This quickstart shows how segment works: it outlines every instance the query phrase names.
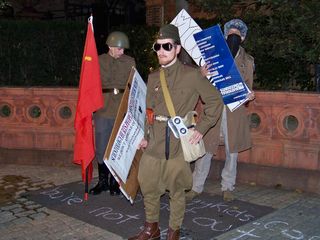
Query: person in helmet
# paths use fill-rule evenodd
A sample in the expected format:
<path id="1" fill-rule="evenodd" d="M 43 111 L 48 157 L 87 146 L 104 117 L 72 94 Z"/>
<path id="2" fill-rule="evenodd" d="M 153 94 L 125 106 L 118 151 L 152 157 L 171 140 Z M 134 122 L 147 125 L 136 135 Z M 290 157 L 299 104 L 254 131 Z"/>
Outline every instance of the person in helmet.
<path id="1" fill-rule="evenodd" d="M 132 67 L 135 67 L 135 59 L 125 54 L 124 55 L 124 50 L 129 48 L 129 40 L 126 34 L 120 31 L 116 31 L 109 34 L 106 41 L 108 52 L 99 56 L 99 61 L 103 93 L 104 103 L 104 107 L 96 112 L 95 112 L 93 116 L 95 128 L 96 157 L 98 164 L 99 181 L 88 193 L 95 195 L 99 194 L 103 191 L 109 190 L 111 195 L 120 194 L 119 186 L 118 184 L 106 166 L 103 160 L 105 151 L 111 134 L 115 119 L 127 81 Z"/>
<path id="2" fill-rule="evenodd" d="M 238 153 L 251 148 L 251 143 L 249 122 L 245 105 L 242 105 L 232 113 L 225 105 L 223 110 L 222 115 L 216 126 L 212 128 L 211 133 L 206 136 L 210 137 L 210 141 L 216 149 L 213 149 L 213 153 L 216 152 L 220 141 L 220 136 L 223 136 L 224 141 L 226 158 L 224 167 L 221 176 L 221 188 L 224 201 L 232 201 L 234 197 L 232 192 L 236 181 Z M 253 100 L 255 96 L 252 90 L 254 69 L 254 60 L 252 56 L 247 53 L 241 45 L 246 37 L 248 29 L 247 25 L 240 19 L 233 19 L 224 24 L 224 36 L 231 53 L 237 66 L 242 78 L 251 91 L 251 92 L 248 96 L 249 101 Z M 187 193 L 186 198 L 189 201 L 198 195 L 203 191 L 205 180 L 208 175 L 210 169 L 211 161 L 213 154 L 207 152 L 204 156 L 196 161 L 193 173 L 193 185 L 192 190 Z M 207 75 L 208 71 L 207 66 L 201 68 L 202 75 Z"/>

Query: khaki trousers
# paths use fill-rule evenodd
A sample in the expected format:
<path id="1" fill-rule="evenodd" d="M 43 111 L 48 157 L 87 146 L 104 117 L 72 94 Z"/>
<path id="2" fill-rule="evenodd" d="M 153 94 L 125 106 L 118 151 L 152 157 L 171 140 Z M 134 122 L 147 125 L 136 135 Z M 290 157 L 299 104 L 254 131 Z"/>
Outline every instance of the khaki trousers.
<path id="1" fill-rule="evenodd" d="M 238 153 L 231 153 L 229 149 L 228 136 L 227 116 L 226 111 L 226 107 L 224 106 L 222 117 L 221 127 L 220 131 L 222 136 L 224 136 L 226 158 L 224 167 L 222 171 L 221 178 L 222 176 L 221 185 L 221 190 L 224 191 L 233 191 L 235 187 L 234 186 L 236 181 L 237 169 L 237 163 Z"/>
<path id="2" fill-rule="evenodd" d="M 207 177 L 209 174 L 211 163 L 212 158 L 213 154 L 207 152 L 204 156 L 196 160 L 195 162 L 193 174 L 193 185 L 192 190 L 198 193 L 202 193 L 204 188 L 205 181 Z"/>
<path id="3" fill-rule="evenodd" d="M 182 154 L 179 157 L 166 160 L 167 159 L 161 159 L 155 158 L 146 154 L 143 154 L 140 163 L 138 177 L 140 188 L 144 198 L 144 203 L 147 222 L 159 222 L 160 208 L 160 198 L 168 189 L 169 193 L 169 198 L 170 210 L 169 225 L 174 231 L 181 227 L 184 217 L 186 200 L 185 199 L 185 190 L 191 189 L 192 185 L 192 175 L 189 163 L 185 161 Z"/>

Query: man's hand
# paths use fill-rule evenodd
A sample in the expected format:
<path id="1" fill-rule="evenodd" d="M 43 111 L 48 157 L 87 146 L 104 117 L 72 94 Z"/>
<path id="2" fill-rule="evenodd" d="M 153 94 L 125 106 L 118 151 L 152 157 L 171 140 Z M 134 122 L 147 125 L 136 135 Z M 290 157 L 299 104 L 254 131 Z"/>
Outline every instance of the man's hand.
<path id="1" fill-rule="evenodd" d="M 209 72 L 209 68 L 213 65 L 212 64 L 208 65 L 206 64 L 200 67 L 200 71 L 202 75 L 202 76 L 207 77 L 207 76 L 209 77 L 213 75 L 214 74 L 210 74 Z"/>
<path id="2" fill-rule="evenodd" d="M 202 75 L 202 76 L 206 77 L 208 74 L 209 73 L 208 68 L 209 68 L 207 64 L 204 65 L 200 67 L 200 71 Z"/>
<path id="3" fill-rule="evenodd" d="M 194 129 L 189 129 L 189 131 L 193 131 L 193 133 L 190 138 L 189 141 L 191 144 L 197 144 L 203 137 L 203 135 L 198 131 Z"/>
<path id="4" fill-rule="evenodd" d="M 247 96 L 250 102 L 251 101 L 255 99 L 255 94 L 252 90 L 252 92 L 247 95 Z"/>
<path id="5" fill-rule="evenodd" d="M 145 149 L 147 147 L 148 143 L 148 141 L 147 140 L 143 138 L 139 144 L 137 148 L 138 150 L 141 149 Z"/>

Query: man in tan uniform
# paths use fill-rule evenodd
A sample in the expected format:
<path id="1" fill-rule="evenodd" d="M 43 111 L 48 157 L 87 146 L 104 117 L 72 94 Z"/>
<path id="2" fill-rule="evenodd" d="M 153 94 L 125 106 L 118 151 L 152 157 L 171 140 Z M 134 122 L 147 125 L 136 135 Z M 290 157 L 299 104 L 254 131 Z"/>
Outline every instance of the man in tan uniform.
<path id="1" fill-rule="evenodd" d="M 226 156 L 225 165 L 222 172 L 221 188 L 223 195 L 224 201 L 230 201 L 234 199 L 232 192 L 236 181 L 237 165 L 238 152 L 245 151 L 251 147 L 251 139 L 250 134 L 249 121 L 245 105 L 243 105 L 233 112 L 231 112 L 225 105 L 223 112 L 222 117 L 206 137 L 211 139 L 205 139 L 205 142 L 210 144 L 210 149 L 213 149 L 213 153 L 215 153 L 219 144 L 220 136 L 223 136 Z M 254 67 L 254 61 L 253 57 L 246 53 L 244 49 L 239 45 L 245 40 L 248 28 L 242 20 L 238 19 L 232 19 L 224 25 L 224 35 L 230 50 L 233 56 L 238 69 L 242 77 L 246 84 L 252 92 L 248 96 L 249 102 L 255 98 L 254 93 L 252 90 Z M 195 162 L 195 166 L 193 174 L 193 186 L 191 191 L 187 193 L 187 200 L 190 200 L 194 197 L 200 194 L 203 190 L 205 180 L 208 175 L 211 163 L 212 153 L 205 153 L 207 154 Z M 208 74 L 208 70 L 204 67 L 202 70 L 203 75 Z"/>
<path id="2" fill-rule="evenodd" d="M 143 193 L 146 218 L 144 229 L 136 236 L 128 239 L 133 240 L 160 239 L 159 219 L 160 209 L 160 197 L 167 191 L 169 191 L 170 215 L 167 239 L 179 239 L 180 231 L 184 216 L 185 210 L 185 190 L 190 189 L 192 185 L 192 175 L 189 163 L 184 160 L 180 139 L 175 138 L 170 132 L 170 149 L 168 161 L 165 154 L 166 132 L 166 121 L 154 121 L 154 124 L 146 124 L 145 132 L 149 134 L 142 140 L 139 146 L 145 149 L 140 162 L 138 178 L 142 194 Z M 157 55 L 159 63 L 164 71 L 165 78 L 177 116 L 184 117 L 188 112 L 193 110 L 200 96 L 205 103 L 204 110 L 205 113 L 194 129 L 194 133 L 190 139 L 190 143 L 197 144 L 210 127 L 214 125 L 220 117 L 223 105 L 219 94 L 206 78 L 203 77 L 198 69 L 181 63 L 177 58 L 181 48 L 180 40 L 178 30 L 174 25 L 169 24 L 160 28 L 159 33 L 153 48 Z M 155 115 L 169 116 L 160 81 L 159 69 L 148 76 L 146 107 L 152 109 Z"/>
<path id="3" fill-rule="evenodd" d="M 108 45 L 109 49 L 108 53 L 103 54 L 99 56 L 100 70 L 101 74 L 104 103 L 104 107 L 96 112 L 94 114 L 95 133 L 96 153 L 96 158 L 98 162 L 99 181 L 96 186 L 89 190 L 90 193 L 96 195 L 104 191 L 110 190 L 110 195 L 120 194 L 119 185 L 110 173 L 103 160 L 105 150 L 111 134 L 115 119 L 127 81 L 132 67 L 135 66 L 135 60 L 131 57 L 124 54 L 124 49 L 129 49 L 129 41 L 127 36 L 122 32 L 115 31 L 109 34 L 106 43 Z"/>

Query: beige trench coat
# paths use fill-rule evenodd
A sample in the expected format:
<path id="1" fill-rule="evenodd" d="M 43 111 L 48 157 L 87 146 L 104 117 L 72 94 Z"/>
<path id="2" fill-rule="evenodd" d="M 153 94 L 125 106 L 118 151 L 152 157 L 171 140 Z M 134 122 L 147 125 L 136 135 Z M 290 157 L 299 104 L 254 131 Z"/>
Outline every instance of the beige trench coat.
<path id="1" fill-rule="evenodd" d="M 227 116 L 228 136 L 230 152 L 235 153 L 243 151 L 251 148 L 250 125 L 249 117 L 247 111 L 245 103 L 232 113 L 226 105 Z M 235 61 L 242 78 L 250 89 L 252 90 L 254 67 L 254 61 L 253 57 L 246 53 L 244 49 L 241 46 L 240 49 L 239 54 L 236 56 Z M 216 154 L 218 146 L 220 142 L 220 135 L 221 117 L 215 127 L 210 130 L 204 139 L 207 151 Z"/>

